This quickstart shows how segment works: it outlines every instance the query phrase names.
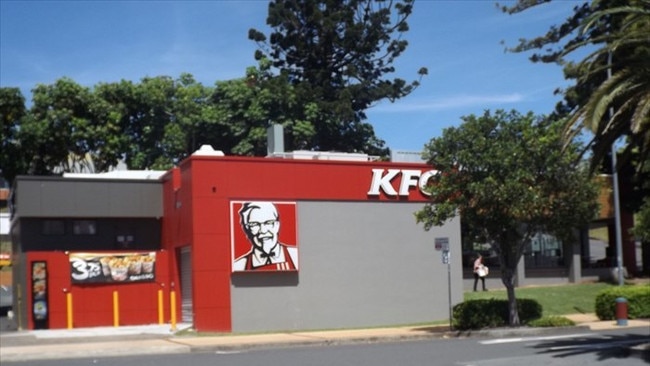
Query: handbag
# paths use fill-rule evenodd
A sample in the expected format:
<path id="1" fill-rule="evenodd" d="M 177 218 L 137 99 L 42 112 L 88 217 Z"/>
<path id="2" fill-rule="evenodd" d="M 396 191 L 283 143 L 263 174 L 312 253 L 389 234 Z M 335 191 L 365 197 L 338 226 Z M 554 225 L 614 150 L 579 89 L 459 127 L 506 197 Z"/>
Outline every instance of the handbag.
<path id="1" fill-rule="evenodd" d="M 487 276 L 489 272 L 489 268 L 487 266 L 483 265 L 482 265 L 478 268 L 477 273 L 480 276 L 478 277 L 483 277 Z"/>

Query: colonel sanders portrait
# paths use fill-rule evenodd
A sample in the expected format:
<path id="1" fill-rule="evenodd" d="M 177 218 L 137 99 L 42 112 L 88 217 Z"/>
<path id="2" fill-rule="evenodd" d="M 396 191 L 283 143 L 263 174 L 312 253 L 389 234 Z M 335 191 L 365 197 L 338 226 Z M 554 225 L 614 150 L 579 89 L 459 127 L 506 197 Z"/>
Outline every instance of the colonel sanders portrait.
<path id="1" fill-rule="evenodd" d="M 298 250 L 295 245 L 290 245 L 280 242 L 279 237 L 281 222 L 277 207 L 271 202 L 244 202 L 238 213 L 241 227 L 251 245 L 247 253 L 235 259 L 232 267 L 233 271 L 296 271 L 298 267 Z"/>

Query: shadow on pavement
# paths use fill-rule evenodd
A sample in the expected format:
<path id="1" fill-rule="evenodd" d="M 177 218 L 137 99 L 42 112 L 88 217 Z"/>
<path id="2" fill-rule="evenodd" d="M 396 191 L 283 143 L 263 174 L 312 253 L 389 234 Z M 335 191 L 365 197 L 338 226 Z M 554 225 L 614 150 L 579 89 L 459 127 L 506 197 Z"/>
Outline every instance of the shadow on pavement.
<path id="1" fill-rule="evenodd" d="M 609 335 L 605 338 L 586 338 L 566 339 L 550 341 L 537 344 L 535 348 L 544 349 L 539 353 L 552 354 L 556 357 L 561 358 L 590 353 L 596 354 L 599 361 L 611 359 L 623 359 L 631 357 L 638 357 L 650 363 L 650 337 L 645 335 L 635 334 L 626 334 L 624 335 Z"/>

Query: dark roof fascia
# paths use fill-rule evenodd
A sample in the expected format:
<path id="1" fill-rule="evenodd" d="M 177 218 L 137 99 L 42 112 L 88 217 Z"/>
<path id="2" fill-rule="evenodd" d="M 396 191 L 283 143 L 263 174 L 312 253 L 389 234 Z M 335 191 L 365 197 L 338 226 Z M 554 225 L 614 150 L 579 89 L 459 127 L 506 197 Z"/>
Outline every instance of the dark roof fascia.
<path id="1" fill-rule="evenodd" d="M 122 178 L 97 178 L 87 177 L 89 178 L 54 176 L 45 176 L 25 175 L 20 176 L 15 176 L 15 182 L 21 181 L 42 181 L 75 182 L 102 182 L 121 183 L 119 182 L 128 183 L 150 183 L 161 184 L 164 182 L 160 179 L 144 179 Z"/>

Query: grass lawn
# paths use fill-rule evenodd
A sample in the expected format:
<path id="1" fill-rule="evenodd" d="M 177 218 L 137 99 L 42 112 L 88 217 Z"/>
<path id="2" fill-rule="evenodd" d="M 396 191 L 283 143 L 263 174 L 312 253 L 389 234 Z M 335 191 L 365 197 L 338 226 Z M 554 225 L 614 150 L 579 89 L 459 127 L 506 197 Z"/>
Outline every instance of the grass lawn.
<path id="1" fill-rule="evenodd" d="M 519 299 L 525 298 L 535 300 L 541 304 L 543 311 L 543 316 L 555 316 L 580 313 L 595 313 L 595 297 L 604 289 L 615 286 L 615 285 L 604 283 L 588 283 L 586 284 L 575 284 L 555 286 L 539 287 L 531 287 L 515 288 L 515 296 Z M 488 292 L 466 292 L 463 300 L 486 299 L 494 298 L 499 299 L 507 299 L 507 294 L 505 289 L 501 290 L 491 290 Z"/>

